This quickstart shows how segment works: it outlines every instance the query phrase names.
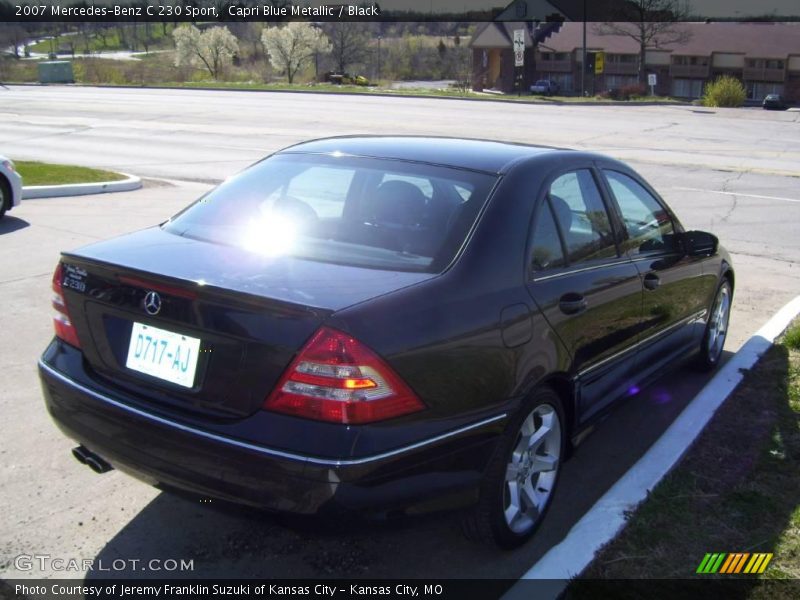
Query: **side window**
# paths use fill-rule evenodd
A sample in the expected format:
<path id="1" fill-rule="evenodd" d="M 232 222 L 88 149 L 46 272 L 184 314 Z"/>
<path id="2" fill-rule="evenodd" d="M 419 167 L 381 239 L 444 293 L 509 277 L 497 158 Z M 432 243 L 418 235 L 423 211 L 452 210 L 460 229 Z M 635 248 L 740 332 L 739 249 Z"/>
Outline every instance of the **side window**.
<path id="1" fill-rule="evenodd" d="M 550 204 L 567 249 L 570 264 L 591 260 L 616 257 L 617 253 L 610 221 L 599 191 L 590 170 L 583 169 L 561 175 L 551 184 L 548 194 Z"/>
<path id="2" fill-rule="evenodd" d="M 628 236 L 623 246 L 625 250 L 635 254 L 652 251 L 665 251 L 670 252 L 675 249 L 674 226 L 668 214 L 660 203 L 640 184 L 629 176 L 616 171 L 606 170 L 605 174 L 618 205 Z"/>
<path id="3" fill-rule="evenodd" d="M 565 262 L 560 237 L 548 201 L 545 201 L 539 209 L 534 230 L 531 254 L 531 265 L 534 270 L 538 271 L 565 266 Z"/>

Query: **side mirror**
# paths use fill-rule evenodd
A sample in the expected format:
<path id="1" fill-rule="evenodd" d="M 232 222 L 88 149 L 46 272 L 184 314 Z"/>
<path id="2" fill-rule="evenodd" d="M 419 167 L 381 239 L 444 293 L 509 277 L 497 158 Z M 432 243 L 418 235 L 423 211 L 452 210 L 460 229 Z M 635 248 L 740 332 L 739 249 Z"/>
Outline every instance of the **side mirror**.
<path id="1" fill-rule="evenodd" d="M 700 257 L 705 256 L 711 256 L 717 253 L 719 242 L 718 238 L 714 235 L 710 233 L 702 231 L 690 231 L 683 234 L 683 240 L 684 250 L 688 256 Z"/>

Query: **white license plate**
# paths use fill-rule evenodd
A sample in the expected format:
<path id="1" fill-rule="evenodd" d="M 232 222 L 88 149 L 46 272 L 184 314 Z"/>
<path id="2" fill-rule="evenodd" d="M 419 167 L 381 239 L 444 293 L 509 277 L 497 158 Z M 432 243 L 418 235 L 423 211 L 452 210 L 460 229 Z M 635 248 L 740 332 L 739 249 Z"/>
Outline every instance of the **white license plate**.
<path id="1" fill-rule="evenodd" d="M 193 387 L 201 340 L 139 323 L 134 321 L 127 356 L 126 367 L 185 387 Z"/>

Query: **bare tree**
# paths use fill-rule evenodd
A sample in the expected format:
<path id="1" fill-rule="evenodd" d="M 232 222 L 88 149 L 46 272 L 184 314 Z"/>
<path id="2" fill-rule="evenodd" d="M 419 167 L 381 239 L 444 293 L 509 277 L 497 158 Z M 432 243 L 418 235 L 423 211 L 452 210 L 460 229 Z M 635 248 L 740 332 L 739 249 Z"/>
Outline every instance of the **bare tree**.
<path id="1" fill-rule="evenodd" d="M 646 53 L 648 49 L 657 49 L 687 43 L 691 38 L 691 32 L 678 22 L 685 19 L 691 14 L 686 0 L 629 0 L 619 22 L 607 22 L 596 25 L 595 32 L 599 35 L 617 35 L 626 36 L 634 40 L 639 45 L 639 59 L 638 76 L 640 83 L 646 83 Z"/>
<path id="2" fill-rule="evenodd" d="M 349 66 L 364 62 L 368 57 L 368 36 L 367 23 L 343 21 L 339 21 L 326 24 L 325 30 L 332 45 L 331 55 L 338 73 L 345 73 Z"/>

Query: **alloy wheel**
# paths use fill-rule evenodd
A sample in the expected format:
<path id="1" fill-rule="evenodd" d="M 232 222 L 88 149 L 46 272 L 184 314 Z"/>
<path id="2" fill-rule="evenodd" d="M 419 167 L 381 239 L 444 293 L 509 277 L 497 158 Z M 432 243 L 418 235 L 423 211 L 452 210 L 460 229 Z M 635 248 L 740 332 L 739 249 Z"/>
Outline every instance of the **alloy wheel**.
<path id="1" fill-rule="evenodd" d="M 724 345 L 727 334 L 731 303 L 729 286 L 726 284 L 720 288 L 711 313 L 711 318 L 707 340 L 707 351 L 710 362 L 716 363 L 720 358 Z"/>
<path id="2" fill-rule="evenodd" d="M 541 404 L 532 410 L 522 424 L 506 467 L 504 494 L 504 514 L 506 523 L 513 532 L 523 534 L 534 526 L 547 506 L 557 478 L 562 444 L 562 428 L 557 411 L 550 404 Z"/>

